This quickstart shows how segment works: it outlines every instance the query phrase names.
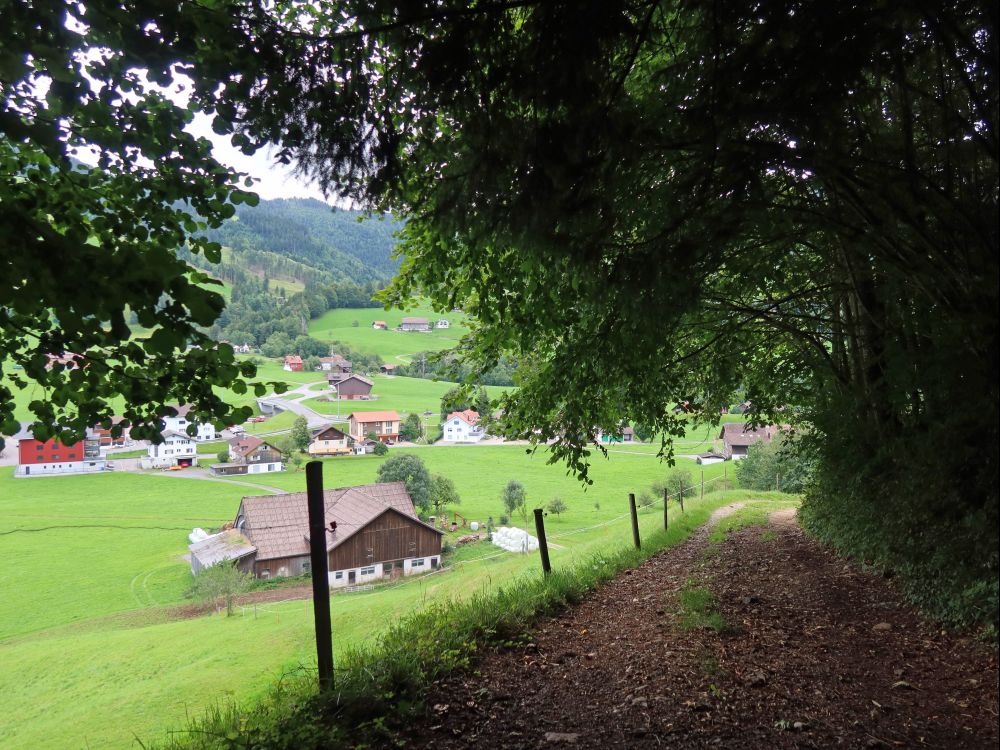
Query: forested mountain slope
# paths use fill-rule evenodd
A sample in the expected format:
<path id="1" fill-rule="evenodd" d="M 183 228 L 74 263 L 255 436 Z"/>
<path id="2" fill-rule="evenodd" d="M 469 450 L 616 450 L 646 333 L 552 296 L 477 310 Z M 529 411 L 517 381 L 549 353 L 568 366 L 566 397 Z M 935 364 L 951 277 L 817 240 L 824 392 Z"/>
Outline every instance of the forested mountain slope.
<path id="1" fill-rule="evenodd" d="M 276 262 L 260 253 L 272 253 L 316 270 L 324 280 L 362 283 L 385 280 L 393 275 L 397 264 L 390 256 L 396 243 L 393 233 L 401 225 L 397 220 L 372 217 L 361 220 L 361 212 L 334 209 L 318 200 L 308 199 L 280 199 L 260 202 L 257 206 L 236 205 L 236 214 L 219 228 L 206 232 L 207 238 L 233 250 L 236 265 L 267 265 Z"/>

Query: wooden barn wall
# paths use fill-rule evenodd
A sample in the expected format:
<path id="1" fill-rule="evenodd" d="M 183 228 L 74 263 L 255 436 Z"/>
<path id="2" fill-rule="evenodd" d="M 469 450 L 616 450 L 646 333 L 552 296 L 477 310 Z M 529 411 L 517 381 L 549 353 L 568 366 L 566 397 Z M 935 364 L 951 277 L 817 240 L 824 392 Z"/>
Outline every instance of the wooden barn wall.
<path id="1" fill-rule="evenodd" d="M 441 555 L 441 539 L 440 535 L 395 511 L 389 511 L 368 524 L 339 546 L 329 553 L 329 567 L 330 571 L 358 568 L 378 563 L 408 558 Z"/>
<path id="2" fill-rule="evenodd" d="M 280 576 L 296 576 L 304 574 L 303 564 L 309 560 L 308 556 L 299 556 L 297 557 L 277 558 L 255 562 L 253 567 L 254 573 L 257 577 L 261 577 L 264 570 L 269 571 L 269 577 L 273 578 Z M 281 568 L 286 568 L 282 573 Z"/>

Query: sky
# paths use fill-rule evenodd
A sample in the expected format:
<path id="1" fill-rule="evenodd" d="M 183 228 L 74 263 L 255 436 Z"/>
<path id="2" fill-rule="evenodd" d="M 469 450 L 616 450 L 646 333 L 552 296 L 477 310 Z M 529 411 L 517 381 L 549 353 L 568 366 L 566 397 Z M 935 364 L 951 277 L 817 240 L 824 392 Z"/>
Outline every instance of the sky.
<path id="1" fill-rule="evenodd" d="M 293 175 L 291 166 L 282 165 L 275 162 L 271 155 L 271 149 L 263 149 L 251 156 L 244 154 L 230 144 L 228 136 L 220 136 L 214 133 L 211 127 L 211 118 L 203 115 L 195 118 L 188 131 L 197 136 L 203 136 L 212 142 L 214 155 L 220 162 L 241 172 L 247 173 L 256 180 L 255 186 L 251 189 L 265 199 L 309 197 L 334 205 L 334 201 L 326 199 L 318 188 L 300 177 Z"/>

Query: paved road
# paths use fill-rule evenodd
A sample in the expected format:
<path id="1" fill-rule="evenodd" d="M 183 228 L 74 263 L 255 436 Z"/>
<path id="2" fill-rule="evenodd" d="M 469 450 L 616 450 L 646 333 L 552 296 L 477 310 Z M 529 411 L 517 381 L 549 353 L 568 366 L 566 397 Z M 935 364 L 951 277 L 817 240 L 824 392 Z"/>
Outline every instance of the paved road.
<path id="1" fill-rule="evenodd" d="M 207 471 L 203 469 L 194 468 L 192 469 L 186 469 L 180 472 L 172 472 L 168 471 L 149 475 L 170 477 L 182 479 L 209 481 L 228 484 L 245 486 L 266 493 L 282 494 L 288 492 L 287 490 L 270 486 L 243 481 L 222 478 L 209 475 Z"/>

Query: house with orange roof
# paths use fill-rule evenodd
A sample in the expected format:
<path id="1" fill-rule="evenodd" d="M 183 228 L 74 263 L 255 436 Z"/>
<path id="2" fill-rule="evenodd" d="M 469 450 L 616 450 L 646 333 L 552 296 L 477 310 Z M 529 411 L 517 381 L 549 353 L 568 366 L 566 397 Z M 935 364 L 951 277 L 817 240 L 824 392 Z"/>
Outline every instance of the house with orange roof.
<path id="1" fill-rule="evenodd" d="M 377 439 L 383 442 L 394 442 L 399 439 L 400 415 L 394 410 L 392 411 L 354 412 L 349 417 L 349 434 L 356 440 L 362 440 L 370 433 L 374 433 Z"/>
<path id="2" fill-rule="evenodd" d="M 470 409 L 450 413 L 442 426 L 442 440 L 452 442 L 479 442 L 486 434 L 479 422 L 480 414 Z"/>

